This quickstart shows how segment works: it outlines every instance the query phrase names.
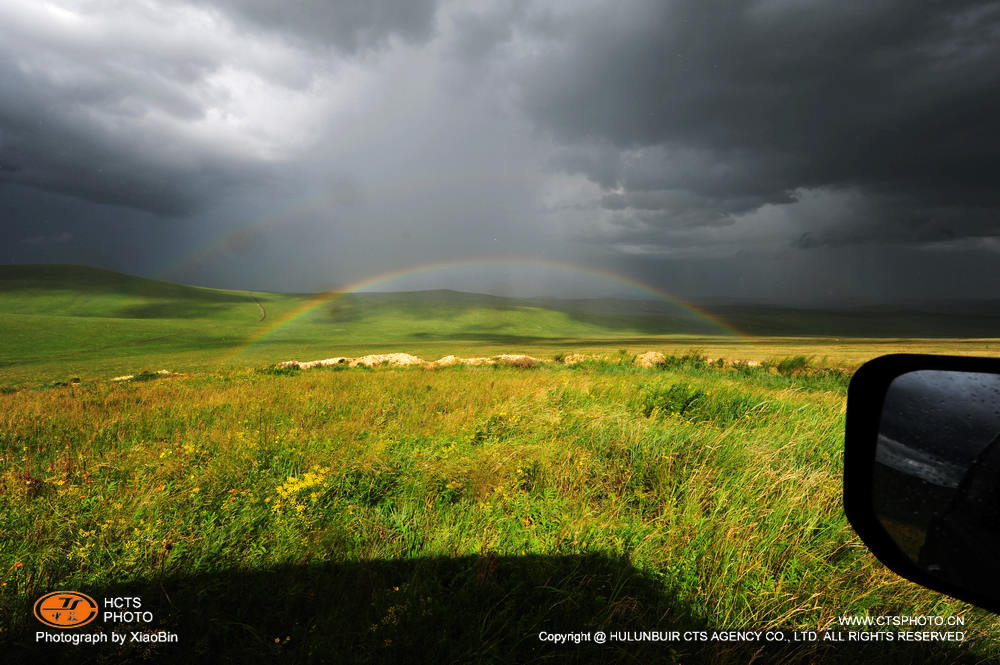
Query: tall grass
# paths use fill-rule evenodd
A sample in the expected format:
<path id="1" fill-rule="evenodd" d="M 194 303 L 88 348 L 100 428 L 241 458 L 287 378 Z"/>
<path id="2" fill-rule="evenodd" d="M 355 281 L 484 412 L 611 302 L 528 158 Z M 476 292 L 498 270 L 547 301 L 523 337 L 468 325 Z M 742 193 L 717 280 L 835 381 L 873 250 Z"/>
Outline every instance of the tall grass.
<path id="1" fill-rule="evenodd" d="M 228 371 L 137 382 L 76 384 L 0 395 L 0 636 L 17 648 L 30 648 L 30 604 L 45 591 L 64 588 L 143 591 L 166 625 L 182 632 L 183 649 L 210 649 L 216 640 L 250 660 L 281 655 L 307 662 L 332 649 L 354 660 L 536 661 L 567 656 L 535 638 L 540 625 L 559 630 L 725 628 L 828 630 L 842 614 L 964 614 L 969 618 L 966 643 L 923 645 L 916 657 L 930 661 L 997 658 L 1000 627 L 992 617 L 897 578 L 867 553 L 846 522 L 840 504 L 844 378 L 798 366 L 784 376 L 760 367 L 714 367 L 691 355 L 645 371 L 618 359 L 566 367 L 263 371 Z M 575 659 L 597 662 L 635 657 L 637 653 L 743 664 L 754 652 L 729 646 L 696 653 L 690 645 L 622 645 L 573 651 Z M 857 657 L 814 644 L 783 646 L 784 662 L 843 661 Z M 230 605 L 214 607 L 204 588 Z M 241 609 L 248 597 L 264 608 Z M 170 644 L 149 655 L 169 657 Z"/>

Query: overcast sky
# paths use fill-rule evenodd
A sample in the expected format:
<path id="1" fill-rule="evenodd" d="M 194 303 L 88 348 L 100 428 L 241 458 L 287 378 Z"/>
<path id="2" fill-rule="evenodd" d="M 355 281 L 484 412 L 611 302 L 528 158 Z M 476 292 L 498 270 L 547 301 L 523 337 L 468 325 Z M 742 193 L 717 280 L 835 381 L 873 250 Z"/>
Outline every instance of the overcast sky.
<path id="1" fill-rule="evenodd" d="M 0 260 L 7 263 L 81 263 L 195 285 L 309 292 L 356 283 L 385 273 L 439 262 L 493 260 L 487 266 L 431 270 L 377 284 L 383 289 L 446 287 L 522 295 L 605 295 L 623 292 L 623 284 L 561 268 L 538 268 L 536 262 L 555 261 L 622 275 L 687 299 L 732 298 L 774 302 L 861 303 L 996 296 L 1000 277 L 1000 2 L 673 1 L 436 2 L 432 0 L 187 0 L 5 0 L 0 7 Z"/>

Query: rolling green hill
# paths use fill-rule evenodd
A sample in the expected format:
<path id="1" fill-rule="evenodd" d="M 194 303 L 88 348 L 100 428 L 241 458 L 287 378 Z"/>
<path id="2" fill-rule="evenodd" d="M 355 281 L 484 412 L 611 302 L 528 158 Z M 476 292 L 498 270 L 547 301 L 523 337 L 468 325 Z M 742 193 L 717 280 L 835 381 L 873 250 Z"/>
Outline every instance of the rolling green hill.
<path id="1" fill-rule="evenodd" d="M 568 345 L 588 340 L 601 345 L 651 335 L 709 335 L 725 333 L 721 328 L 675 306 L 648 312 L 639 307 L 632 313 L 588 312 L 541 302 L 441 290 L 404 293 L 347 294 L 328 299 L 308 294 L 283 294 L 220 290 L 165 283 L 82 266 L 0 266 L 0 372 L 5 384 L 39 377 L 106 376 L 162 366 L 176 370 L 270 363 L 282 360 L 387 351 L 404 351 L 436 357 L 457 351 L 489 354 L 518 349 Z"/>
<path id="2" fill-rule="evenodd" d="M 341 294 L 334 297 L 211 289 L 167 283 L 84 266 L 38 265 L 0 267 L 0 385 L 17 385 L 38 380 L 69 380 L 74 377 L 103 378 L 149 369 L 168 368 L 175 371 L 268 364 L 284 360 L 403 351 L 431 359 L 446 355 L 489 355 L 514 352 L 550 357 L 562 352 L 640 351 L 652 348 L 698 348 L 746 358 L 826 349 L 835 337 L 877 337 L 880 344 L 893 344 L 902 337 L 1000 337 L 1000 314 L 995 307 L 977 305 L 937 312 L 863 310 L 831 311 L 727 305 L 712 306 L 712 315 L 726 327 L 693 310 L 670 302 L 605 298 L 584 299 L 510 298 L 445 290 L 392 293 Z M 727 326 L 751 335 L 777 336 L 778 341 L 736 336 Z"/>

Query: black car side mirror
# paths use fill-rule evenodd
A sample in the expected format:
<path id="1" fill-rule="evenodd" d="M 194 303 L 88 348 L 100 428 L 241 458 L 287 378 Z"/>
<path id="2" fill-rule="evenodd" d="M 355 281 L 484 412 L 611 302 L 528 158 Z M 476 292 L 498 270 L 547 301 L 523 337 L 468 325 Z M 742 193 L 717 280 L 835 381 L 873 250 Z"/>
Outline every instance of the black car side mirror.
<path id="1" fill-rule="evenodd" d="M 923 586 L 1000 613 L 1000 359 L 899 354 L 879 357 L 863 365 L 852 378 L 848 391 L 844 469 L 844 502 L 847 519 L 874 555 L 895 572 Z"/>

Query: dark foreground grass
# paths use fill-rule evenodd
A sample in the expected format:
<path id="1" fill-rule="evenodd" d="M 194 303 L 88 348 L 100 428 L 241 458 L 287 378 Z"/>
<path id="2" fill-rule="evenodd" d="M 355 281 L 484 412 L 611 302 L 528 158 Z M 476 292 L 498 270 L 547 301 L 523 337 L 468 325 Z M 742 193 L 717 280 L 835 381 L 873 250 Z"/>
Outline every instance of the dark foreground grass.
<path id="1" fill-rule="evenodd" d="M 713 662 L 985 662 L 999 658 L 1000 627 L 992 616 L 901 580 L 869 555 L 845 521 L 840 500 L 845 376 L 794 361 L 779 374 L 754 367 L 714 368 L 691 357 L 651 371 L 631 367 L 624 360 L 571 367 L 238 371 L 115 383 L 84 383 L 0 395 L 0 604 L 5 654 L 12 662 L 181 661 L 213 656 L 231 662 Z M 934 615 L 963 618 L 964 642 L 930 643 L 594 642 L 558 646 L 539 640 L 539 632 L 768 630 L 843 631 L 840 615 Z M 30 605 L 45 592 L 72 588 L 98 597 L 139 596 L 156 619 L 131 629 L 177 632 L 179 643 L 43 648 L 35 644 Z"/>

